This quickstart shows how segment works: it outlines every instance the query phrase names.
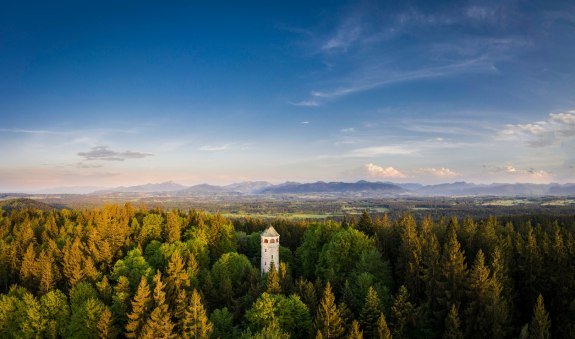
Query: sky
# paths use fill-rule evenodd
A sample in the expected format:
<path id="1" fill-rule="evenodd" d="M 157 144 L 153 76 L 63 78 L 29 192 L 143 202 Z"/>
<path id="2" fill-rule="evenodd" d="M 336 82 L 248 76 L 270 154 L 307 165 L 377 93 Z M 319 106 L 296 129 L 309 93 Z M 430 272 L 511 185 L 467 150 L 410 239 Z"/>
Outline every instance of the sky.
<path id="1" fill-rule="evenodd" d="M 262 2 L 186 1 L 11 2 L 2 4 L 0 23 L 0 191 L 30 191 L 63 186 L 92 186 L 105 187 L 173 181 L 188 185 L 203 183 L 220 184 L 252 180 L 312 182 L 369 180 L 374 181 L 436 183 L 462 181 L 481 183 L 504 182 L 558 183 L 575 182 L 575 2 L 559 1 L 273 1 Z"/>

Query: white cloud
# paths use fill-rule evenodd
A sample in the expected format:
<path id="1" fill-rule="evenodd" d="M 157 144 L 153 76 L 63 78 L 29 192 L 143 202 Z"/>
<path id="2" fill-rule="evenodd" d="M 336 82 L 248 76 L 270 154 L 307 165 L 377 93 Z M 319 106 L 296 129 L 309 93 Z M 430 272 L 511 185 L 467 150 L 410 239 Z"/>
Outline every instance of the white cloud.
<path id="1" fill-rule="evenodd" d="M 228 143 L 230 144 L 216 145 L 205 145 L 198 148 L 198 150 L 202 151 L 211 152 L 215 152 L 224 151 L 230 148 L 233 144 L 234 143 Z"/>
<path id="2" fill-rule="evenodd" d="M 303 121 L 301 122 L 300 123 L 300 124 L 305 125 L 309 124 L 311 122 L 307 121 Z"/>
<path id="3" fill-rule="evenodd" d="M 375 178 L 404 178 L 407 176 L 400 171 L 392 167 L 384 167 L 378 166 L 370 163 L 365 165 L 364 164 L 364 169 L 369 176 Z"/>
<path id="4" fill-rule="evenodd" d="M 390 166 L 386 167 L 376 165 L 372 163 L 369 163 L 362 166 L 349 171 L 343 173 L 342 177 L 347 180 L 354 180 L 363 179 L 371 180 L 394 179 L 400 179 L 405 178 L 408 176 L 401 171 L 395 168 Z"/>
<path id="5" fill-rule="evenodd" d="M 355 132 L 355 128 L 343 128 L 345 129 L 341 129 L 340 132 L 345 133 L 350 133 Z"/>
<path id="6" fill-rule="evenodd" d="M 501 174 L 508 178 L 512 178 L 516 180 L 522 181 L 543 182 L 550 182 L 553 176 L 553 173 L 548 171 L 532 168 L 521 168 L 510 164 L 506 164 L 508 165 L 491 167 L 486 166 L 487 172 L 494 174 Z"/>
<path id="7" fill-rule="evenodd" d="M 498 134 L 498 138 L 506 140 L 523 140 L 528 146 L 535 147 L 541 147 L 550 146 L 567 139 L 575 137 L 575 110 L 558 113 L 550 113 L 547 120 L 524 124 L 508 124 Z"/>
<path id="8" fill-rule="evenodd" d="M 448 168 L 442 167 L 440 168 L 420 168 L 417 172 L 432 174 L 433 176 L 442 177 L 453 177 L 458 176 L 458 173 Z"/>
<path id="9" fill-rule="evenodd" d="M 362 148 L 355 149 L 351 151 L 348 155 L 348 157 L 372 157 L 384 155 L 408 155 L 416 152 L 416 150 L 410 147 L 401 145 L 395 145 L 391 146 L 378 146 Z"/>

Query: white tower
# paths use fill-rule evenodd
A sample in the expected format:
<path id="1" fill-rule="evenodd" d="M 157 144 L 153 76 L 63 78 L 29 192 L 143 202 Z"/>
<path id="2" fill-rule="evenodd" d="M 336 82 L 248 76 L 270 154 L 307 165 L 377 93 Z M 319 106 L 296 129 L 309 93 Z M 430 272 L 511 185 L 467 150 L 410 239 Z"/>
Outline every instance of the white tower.
<path id="1" fill-rule="evenodd" d="M 262 232 L 261 237 L 261 270 L 262 274 L 269 272 L 272 261 L 276 270 L 280 269 L 279 268 L 279 240 L 280 236 L 276 230 L 270 225 L 266 230 Z"/>

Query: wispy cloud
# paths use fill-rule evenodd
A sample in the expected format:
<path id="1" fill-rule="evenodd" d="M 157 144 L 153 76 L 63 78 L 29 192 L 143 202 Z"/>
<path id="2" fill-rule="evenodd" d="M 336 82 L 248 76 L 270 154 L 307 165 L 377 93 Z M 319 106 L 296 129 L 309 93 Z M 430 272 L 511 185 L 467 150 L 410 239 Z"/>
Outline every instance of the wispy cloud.
<path id="1" fill-rule="evenodd" d="M 495 72 L 496 70 L 491 61 L 484 58 L 477 58 L 456 63 L 440 66 L 423 68 L 404 71 L 394 71 L 384 68 L 368 74 L 364 74 L 352 80 L 349 85 L 333 89 L 312 91 L 311 96 L 323 99 L 332 99 L 356 93 L 371 90 L 380 87 L 393 84 L 417 80 L 445 77 L 468 72 Z"/>
<path id="2" fill-rule="evenodd" d="M 14 133 L 31 134 L 65 134 L 65 132 L 61 132 L 48 130 L 32 130 L 28 129 L 10 128 L 0 128 L 0 132 Z"/>
<path id="3" fill-rule="evenodd" d="M 111 150 L 106 146 L 95 146 L 97 147 L 92 147 L 90 151 L 86 152 L 80 152 L 76 154 L 84 158 L 84 161 L 92 161 L 96 160 L 105 161 L 123 161 L 129 159 L 138 159 L 153 156 L 153 154 L 149 153 L 137 152 L 129 151 L 119 152 Z"/>
<path id="4" fill-rule="evenodd" d="M 229 144 L 217 145 L 205 145 L 198 148 L 198 150 L 208 152 L 217 152 L 224 151 L 229 149 L 236 143 L 227 143 Z"/>
<path id="5" fill-rule="evenodd" d="M 349 128 L 345 128 L 340 130 L 340 132 L 345 133 L 350 133 L 355 132 L 355 128 L 351 127 Z"/>
<path id="6" fill-rule="evenodd" d="M 530 147 L 543 147 L 550 146 L 567 139 L 575 138 L 575 110 L 558 113 L 550 113 L 546 120 L 522 124 L 509 124 L 497 134 L 497 138 L 505 140 L 521 140 Z"/>
<path id="7" fill-rule="evenodd" d="M 311 107 L 316 107 L 320 106 L 320 102 L 315 100 L 303 100 L 305 101 L 294 102 L 290 102 L 290 104 L 294 106 Z"/>
<path id="8" fill-rule="evenodd" d="M 496 174 L 504 174 L 508 176 L 523 178 L 528 179 L 545 180 L 549 180 L 553 174 L 551 172 L 543 170 L 532 168 L 520 168 L 510 164 L 502 166 L 483 166 L 485 170 L 489 173 Z"/>

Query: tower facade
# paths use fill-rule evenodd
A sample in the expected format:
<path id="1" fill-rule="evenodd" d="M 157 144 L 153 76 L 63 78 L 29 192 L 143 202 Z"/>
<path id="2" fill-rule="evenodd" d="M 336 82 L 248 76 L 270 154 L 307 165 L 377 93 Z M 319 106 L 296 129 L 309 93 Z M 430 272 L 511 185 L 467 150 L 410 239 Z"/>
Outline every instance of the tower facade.
<path id="1" fill-rule="evenodd" d="M 279 240 L 280 236 L 276 230 L 270 225 L 266 230 L 262 232 L 260 239 L 261 239 L 261 270 L 262 274 L 269 272 L 272 261 L 276 270 L 280 269 L 279 268 L 279 248 L 280 244 Z"/>

